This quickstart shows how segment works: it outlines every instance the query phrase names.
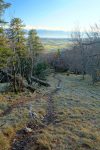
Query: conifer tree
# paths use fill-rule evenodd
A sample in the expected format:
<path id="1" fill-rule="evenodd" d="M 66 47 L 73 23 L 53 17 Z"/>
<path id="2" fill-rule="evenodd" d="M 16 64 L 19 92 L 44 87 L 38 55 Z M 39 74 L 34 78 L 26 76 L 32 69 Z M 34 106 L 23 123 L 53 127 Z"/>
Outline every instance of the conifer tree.
<path id="1" fill-rule="evenodd" d="M 21 19 L 19 18 L 13 18 L 10 23 L 10 28 L 8 30 L 8 35 L 10 46 L 11 50 L 12 48 L 13 56 L 11 60 L 12 66 L 12 71 L 14 78 L 14 82 L 13 84 L 14 90 L 16 93 L 18 86 L 17 88 L 18 84 L 17 86 L 16 75 L 18 74 L 22 75 L 23 74 L 22 71 L 23 63 L 22 65 L 23 59 L 26 55 L 26 45 L 25 32 L 23 30 L 24 25 Z"/>
<path id="2" fill-rule="evenodd" d="M 3 20 L 3 16 L 5 9 L 9 7 L 11 5 L 8 3 L 4 2 L 4 0 L 0 0 L 0 68 L 2 68 L 6 66 L 7 64 L 7 60 L 8 58 L 11 54 L 10 48 L 9 47 L 8 40 L 5 33 L 4 29 L 4 25 L 7 23 Z"/>
<path id="3" fill-rule="evenodd" d="M 18 57 L 20 57 L 24 55 L 25 55 L 26 51 L 26 47 L 25 32 L 23 30 L 24 25 L 21 19 L 19 18 L 13 18 L 10 23 L 10 27 L 8 31 L 8 36 L 10 40 L 10 45 L 14 52 L 14 53 L 18 55 Z"/>
<path id="4" fill-rule="evenodd" d="M 28 43 L 29 51 L 31 58 L 31 77 L 33 72 L 35 72 L 33 70 L 34 64 L 37 60 L 37 56 L 39 56 L 39 55 L 44 49 L 44 48 L 38 35 L 37 34 L 36 30 L 33 30 L 33 29 L 29 31 L 28 36 Z"/>
<path id="5" fill-rule="evenodd" d="M 44 49 L 40 39 L 38 35 L 37 34 L 36 30 L 32 30 L 34 29 L 30 30 L 28 36 L 29 34 L 28 39 L 28 44 L 29 48 L 32 53 L 34 57 L 38 55 L 38 54 L 42 52 L 43 48 Z"/>

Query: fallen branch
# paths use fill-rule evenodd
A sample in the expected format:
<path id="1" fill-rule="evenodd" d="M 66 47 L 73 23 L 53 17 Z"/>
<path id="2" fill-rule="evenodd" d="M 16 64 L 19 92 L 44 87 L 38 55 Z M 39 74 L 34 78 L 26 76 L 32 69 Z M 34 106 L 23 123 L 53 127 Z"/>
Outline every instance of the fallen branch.
<path id="1" fill-rule="evenodd" d="M 20 74 L 19 77 L 17 74 L 16 79 L 16 83 L 20 86 L 18 87 L 22 89 L 24 87 L 28 89 L 32 92 L 34 92 L 36 89 L 27 83 L 24 83 L 23 79 Z M 34 81 L 38 83 L 47 87 L 51 85 L 50 84 L 33 76 L 31 77 L 32 81 Z M 14 76 L 3 70 L 0 70 L 1 73 L 3 73 L 3 75 L 7 75 L 12 81 L 14 80 Z"/>
<path id="2" fill-rule="evenodd" d="M 20 76 L 16 76 L 16 83 L 18 84 L 19 88 L 23 89 L 23 87 L 27 88 L 28 89 L 32 92 L 36 91 L 34 90 L 37 90 L 30 85 L 26 83 L 25 84 L 22 78 L 20 74 Z M 12 81 L 14 80 L 14 76 L 6 72 L 7 71 L 0 70 L 1 73 L 2 71 L 3 75 L 7 75 Z"/>
<path id="3" fill-rule="evenodd" d="M 36 89 L 31 86 L 27 84 L 28 85 L 25 85 L 23 86 L 32 92 L 34 92 Z"/>
<path id="4" fill-rule="evenodd" d="M 4 123 L 0 125 L 0 128 L 6 124 L 6 122 L 4 122 Z"/>
<path id="5" fill-rule="evenodd" d="M 32 81 L 34 81 L 41 84 L 42 85 L 46 86 L 46 87 L 50 86 L 50 84 L 44 81 L 37 78 L 33 76 L 31 77 Z"/>

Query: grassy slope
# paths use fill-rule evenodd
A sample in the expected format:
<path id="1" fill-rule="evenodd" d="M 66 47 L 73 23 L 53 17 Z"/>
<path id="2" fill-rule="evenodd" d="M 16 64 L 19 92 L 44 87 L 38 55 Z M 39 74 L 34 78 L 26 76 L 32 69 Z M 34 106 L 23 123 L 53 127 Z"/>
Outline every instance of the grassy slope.
<path id="1" fill-rule="evenodd" d="M 52 124 L 52 123 L 42 130 L 41 134 L 37 132 L 38 142 L 48 146 L 49 150 L 51 146 L 53 150 L 84 150 L 88 149 L 95 150 L 99 150 L 100 146 L 100 93 L 99 95 L 100 88 L 100 84 L 92 85 L 90 84 L 91 82 L 89 77 L 87 76 L 85 81 L 81 80 L 81 76 L 77 76 L 73 75 L 68 76 L 65 74 L 56 74 L 56 77 L 57 77 L 61 79 L 61 88 L 58 93 L 52 95 L 53 100 L 54 102 L 56 117 L 54 121 L 56 123 Z M 6 122 L 4 126 L 2 128 L 1 126 L 0 135 L 0 149 L 3 150 L 3 149 L 7 150 L 9 146 L 11 141 L 14 137 L 16 130 L 22 128 L 29 119 L 28 113 L 30 103 L 33 107 L 33 111 L 34 111 L 38 114 L 40 119 L 46 114 L 47 102 L 47 93 L 50 93 L 56 87 L 57 83 L 57 82 L 56 78 L 55 79 L 52 73 L 47 79 L 50 82 L 51 86 L 50 88 L 41 87 L 36 93 L 32 94 L 28 93 L 29 92 L 18 94 L 20 95 L 14 95 L 8 94 L 0 95 L 0 111 L 1 113 L 8 108 L 8 106 L 14 105 L 14 108 L 9 112 L 3 116 L 0 117 L 0 125 Z M 9 137 L 9 141 L 5 140 Z"/>
<path id="2" fill-rule="evenodd" d="M 71 46 L 71 42 L 66 39 L 54 39 L 50 38 L 52 39 L 46 38 L 48 39 L 41 39 L 42 42 L 44 46 L 46 52 L 55 51 L 58 49 L 70 48 L 69 47 Z"/>

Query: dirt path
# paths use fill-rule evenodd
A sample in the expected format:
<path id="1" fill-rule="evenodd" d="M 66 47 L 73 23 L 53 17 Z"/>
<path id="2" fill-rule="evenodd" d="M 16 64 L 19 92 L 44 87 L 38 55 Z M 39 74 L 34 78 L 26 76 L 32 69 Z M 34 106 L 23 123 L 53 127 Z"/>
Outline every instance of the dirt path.
<path id="1" fill-rule="evenodd" d="M 55 77 L 55 76 L 53 77 L 57 80 L 57 84 L 55 89 L 48 94 L 47 95 L 48 99 L 47 97 L 47 112 L 45 116 L 44 120 L 47 124 L 52 123 L 54 122 L 55 116 L 56 115 L 55 106 L 53 98 L 54 95 L 58 93 L 57 92 L 61 89 L 61 79 L 59 77 Z"/>
<path id="2" fill-rule="evenodd" d="M 43 150 L 45 149 L 49 150 L 49 148 L 46 148 L 46 145 L 43 146 L 41 143 L 37 143 L 37 140 L 36 135 L 38 135 L 39 136 L 44 128 L 47 128 L 47 125 L 51 124 L 49 123 L 54 123 L 55 119 L 55 114 L 56 114 L 54 101 L 53 97 L 61 88 L 61 79 L 59 77 L 55 77 L 56 81 L 57 79 L 57 84 L 54 90 L 49 93 L 46 95 L 47 99 L 47 107 L 46 114 L 43 121 L 41 123 L 37 122 L 40 120 L 37 120 L 36 126 L 34 123 L 35 119 L 31 124 L 31 121 L 28 125 L 27 123 L 27 127 L 31 128 L 34 131 L 36 131 L 29 134 L 25 133 L 24 129 L 23 129 L 19 131 L 19 135 L 17 135 L 18 137 L 17 136 L 18 140 L 12 145 L 12 150 L 25 150 L 25 149 L 27 150 L 31 148 L 32 147 L 37 147 L 34 149 L 39 150 L 39 149 Z"/>

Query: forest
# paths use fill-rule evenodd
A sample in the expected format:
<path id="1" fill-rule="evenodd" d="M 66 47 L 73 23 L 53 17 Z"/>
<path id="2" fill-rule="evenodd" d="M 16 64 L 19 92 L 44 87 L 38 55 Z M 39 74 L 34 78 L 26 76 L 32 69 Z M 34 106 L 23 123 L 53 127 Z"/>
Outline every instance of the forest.
<path id="1" fill-rule="evenodd" d="M 49 38 L 51 39 L 39 37 L 36 29 L 31 29 L 26 32 L 25 27 L 24 20 L 14 17 L 8 23 L 5 19 L 4 15 L 6 12 L 12 5 L 4 0 L 0 0 L 0 150 L 99 150 L 100 148 L 100 84 L 100 25 L 98 24 L 91 25 L 89 31 L 81 32 L 80 28 L 77 26 L 74 31 L 70 33 L 70 38 L 58 39 Z"/>

